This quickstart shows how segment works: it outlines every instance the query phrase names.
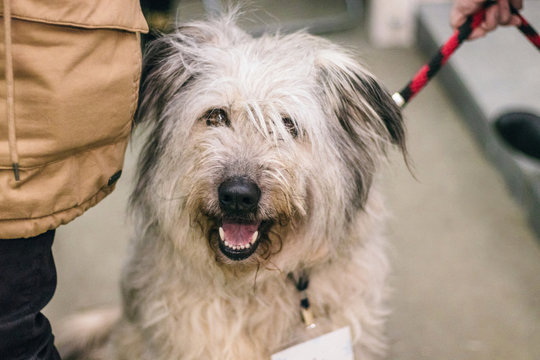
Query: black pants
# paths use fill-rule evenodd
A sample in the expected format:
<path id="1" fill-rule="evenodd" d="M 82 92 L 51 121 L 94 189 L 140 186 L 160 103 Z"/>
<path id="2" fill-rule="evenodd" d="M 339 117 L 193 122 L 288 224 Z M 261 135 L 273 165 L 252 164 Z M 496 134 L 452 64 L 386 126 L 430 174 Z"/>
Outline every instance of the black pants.
<path id="1" fill-rule="evenodd" d="M 32 238 L 22 239 L 0 239 L 0 360 L 59 360 L 60 358 L 54 346 L 54 337 L 52 333 L 50 324 L 46 317 L 40 312 L 51 299 L 55 291 L 57 282 L 56 271 L 51 249 L 55 232 L 53 230 Z"/>

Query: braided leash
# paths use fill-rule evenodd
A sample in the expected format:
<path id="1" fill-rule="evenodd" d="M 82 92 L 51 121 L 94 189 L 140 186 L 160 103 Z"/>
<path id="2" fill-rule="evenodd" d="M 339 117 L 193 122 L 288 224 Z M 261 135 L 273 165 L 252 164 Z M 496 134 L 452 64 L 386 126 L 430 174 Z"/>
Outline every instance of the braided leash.
<path id="1" fill-rule="evenodd" d="M 392 97 L 396 104 L 400 107 L 404 107 L 414 96 L 420 92 L 448 60 L 455 51 L 469 36 L 473 30 L 481 24 L 485 17 L 486 9 L 495 3 L 494 1 L 486 1 L 483 7 L 475 13 L 467 18 L 466 22 L 457 29 L 444 45 L 440 47 L 437 53 L 432 58 L 429 63 L 425 65 L 420 69 L 409 83 L 399 92 L 394 93 Z M 528 40 L 540 50 L 540 36 L 536 31 L 516 9 L 511 6 L 511 12 L 519 17 L 522 23 L 517 28 L 526 36 Z"/>
<path id="2" fill-rule="evenodd" d="M 526 36 L 528 40 L 540 50 L 540 36 L 537 32 L 519 12 L 513 7 L 511 7 L 511 12 L 519 17 L 521 21 L 521 25 L 518 26 L 518 29 Z"/>

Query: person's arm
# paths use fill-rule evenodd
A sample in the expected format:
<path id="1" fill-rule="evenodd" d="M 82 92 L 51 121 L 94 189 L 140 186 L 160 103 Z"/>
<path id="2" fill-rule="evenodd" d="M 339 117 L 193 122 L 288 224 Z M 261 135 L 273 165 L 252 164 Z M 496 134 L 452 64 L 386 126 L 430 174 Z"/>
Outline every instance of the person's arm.
<path id="1" fill-rule="evenodd" d="M 486 11 L 485 19 L 480 26 L 474 29 L 469 38 L 470 39 L 475 39 L 483 36 L 488 32 L 493 30 L 499 25 L 510 25 L 517 26 L 521 24 L 520 18 L 510 12 L 510 4 L 517 9 L 521 9 L 523 5 L 523 0 L 496 0 L 496 4 L 492 5 Z M 465 22 L 466 18 L 474 13 L 482 7 L 485 1 L 483 0 L 455 0 L 450 15 L 450 22 L 452 27 L 457 28 Z"/>

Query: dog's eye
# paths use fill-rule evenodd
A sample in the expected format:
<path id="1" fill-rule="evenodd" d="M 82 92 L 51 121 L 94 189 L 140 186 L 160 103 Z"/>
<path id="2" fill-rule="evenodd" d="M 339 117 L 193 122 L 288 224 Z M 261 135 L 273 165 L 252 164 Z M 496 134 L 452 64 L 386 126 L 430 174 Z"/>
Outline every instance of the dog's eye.
<path id="1" fill-rule="evenodd" d="M 287 117 L 283 117 L 282 120 L 287 130 L 293 137 L 293 138 L 297 138 L 298 134 L 298 130 L 294 122 L 291 118 Z"/>
<path id="2" fill-rule="evenodd" d="M 227 114 L 223 109 L 212 109 L 207 112 L 203 117 L 206 121 L 207 126 L 229 126 L 230 124 Z"/>

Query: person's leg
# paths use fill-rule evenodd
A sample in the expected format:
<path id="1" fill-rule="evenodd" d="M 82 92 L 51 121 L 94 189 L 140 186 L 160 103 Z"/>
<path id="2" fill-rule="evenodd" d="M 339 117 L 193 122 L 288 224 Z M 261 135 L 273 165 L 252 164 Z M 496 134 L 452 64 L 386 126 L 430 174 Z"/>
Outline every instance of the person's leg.
<path id="1" fill-rule="evenodd" d="M 0 360 L 59 360 L 60 358 L 54 346 L 54 340 L 49 320 L 40 312 L 51 299 L 56 289 L 56 270 L 51 249 L 55 232 L 53 230 L 32 238 L 24 239 L 0 239 Z"/>

